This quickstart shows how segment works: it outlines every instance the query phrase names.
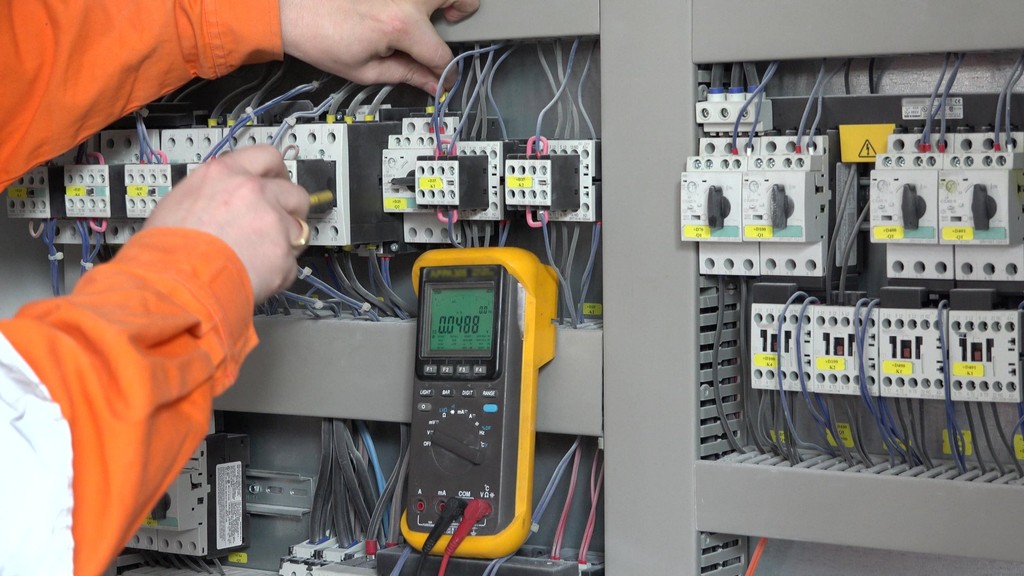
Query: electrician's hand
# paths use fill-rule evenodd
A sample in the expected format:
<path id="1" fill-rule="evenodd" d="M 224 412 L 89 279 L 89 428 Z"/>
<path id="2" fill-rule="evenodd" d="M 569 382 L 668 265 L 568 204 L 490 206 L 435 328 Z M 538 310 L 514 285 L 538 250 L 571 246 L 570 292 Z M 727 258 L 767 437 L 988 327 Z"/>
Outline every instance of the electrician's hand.
<path id="1" fill-rule="evenodd" d="M 235 251 L 249 274 L 256 302 L 260 302 L 291 284 L 296 274 L 296 258 L 301 249 L 296 246 L 303 235 L 302 224 L 309 210 L 309 194 L 290 180 L 280 152 L 270 146 L 262 145 L 242 149 L 217 158 L 198 168 L 162 199 L 143 228 L 172 227 L 197 229 L 217 236 Z"/>
<path id="2" fill-rule="evenodd" d="M 436 31 L 430 20 L 432 14 L 440 9 L 448 22 L 456 22 L 474 13 L 479 6 L 479 0 L 280 0 L 283 47 L 285 52 L 319 68 L 365 85 L 381 83 L 407 83 L 433 93 L 444 68 L 453 58 L 452 52 Z"/>

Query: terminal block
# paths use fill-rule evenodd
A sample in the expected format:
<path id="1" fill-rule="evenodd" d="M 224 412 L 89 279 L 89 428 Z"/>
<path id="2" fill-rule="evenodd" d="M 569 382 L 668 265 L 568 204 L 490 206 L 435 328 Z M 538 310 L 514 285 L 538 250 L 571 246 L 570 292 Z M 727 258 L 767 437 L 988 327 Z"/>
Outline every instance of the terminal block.
<path id="1" fill-rule="evenodd" d="M 880 396 L 887 397 L 943 400 L 945 396 L 945 386 L 942 369 L 943 359 L 939 336 L 940 326 L 936 310 L 924 308 L 911 309 L 881 308 L 875 314 L 878 319 L 878 347 Z"/>
<path id="2" fill-rule="evenodd" d="M 812 343 L 811 360 L 811 378 L 807 385 L 810 391 L 828 394 L 858 395 L 862 394 L 861 385 L 860 358 L 857 346 L 855 308 L 850 306 L 833 306 L 813 305 L 808 308 L 804 322 L 812 325 L 810 338 Z M 877 328 L 874 316 L 867 320 L 864 348 L 864 380 L 868 395 L 877 397 L 878 391 L 876 374 L 877 364 Z"/>
<path id="3" fill-rule="evenodd" d="M 1022 401 L 1020 372 L 1021 368 L 1021 312 L 1000 310 L 954 310 L 949 312 L 947 340 L 952 399 L 959 401 L 1000 402 L 1018 403 Z"/>
<path id="4" fill-rule="evenodd" d="M 246 509 L 245 492 L 245 471 L 249 464 L 249 445 L 247 435 L 217 433 L 210 435 L 201 443 L 165 495 L 156 505 L 145 520 L 143 525 L 127 544 L 129 548 L 208 558 L 218 558 L 249 544 L 249 516 Z"/>
<path id="5" fill-rule="evenodd" d="M 40 166 L 31 170 L 13 183 L 6 189 L 8 218 L 31 219 L 38 219 L 61 218 L 66 216 L 64 197 L 64 190 L 59 186 L 63 179 L 63 169 L 59 167 L 52 167 Z"/>
<path id="6" fill-rule="evenodd" d="M 799 304 L 790 305 L 785 311 L 785 317 L 780 330 L 779 319 L 785 308 L 783 304 L 770 304 L 756 303 L 751 306 L 751 387 L 757 389 L 779 390 L 779 373 L 781 372 L 782 388 L 787 391 L 801 391 L 798 371 L 804 371 L 805 381 L 810 379 L 809 361 L 812 350 L 811 336 L 812 324 L 804 321 L 801 333 L 797 332 L 800 308 Z M 801 352 L 805 358 L 799 358 L 796 353 L 796 338 L 801 338 Z"/>
<path id="7" fill-rule="evenodd" d="M 161 131 L 161 150 L 167 154 L 169 163 L 176 164 L 198 163 L 210 152 L 223 137 L 224 130 L 219 128 L 194 127 L 196 128 L 165 129 Z"/>
<path id="8" fill-rule="evenodd" d="M 124 129 L 120 130 L 109 130 L 101 131 L 99 135 L 99 151 L 103 156 L 106 164 L 132 164 L 141 162 L 138 135 L 138 131 L 134 129 Z M 155 147 L 160 142 L 161 132 L 155 129 L 147 129 L 148 137 Z"/>
<path id="9" fill-rule="evenodd" d="M 186 176 L 187 166 L 183 164 L 126 164 L 124 168 L 124 185 L 126 193 L 126 218 L 148 218 L 160 200 L 168 194 L 173 186 Z"/>
<path id="10" fill-rule="evenodd" d="M 70 165 L 64 167 L 64 204 L 67 216 L 73 218 L 95 218 L 104 219 L 114 217 L 126 217 L 124 177 L 124 165 Z"/>
<path id="11" fill-rule="evenodd" d="M 739 98 L 729 100 L 724 94 L 715 99 L 715 95 L 710 95 L 708 100 L 697 103 L 695 107 L 697 124 L 702 126 L 705 132 L 712 133 L 732 133 L 736 127 L 736 119 L 740 113 L 748 94 L 738 94 Z M 764 98 L 760 105 L 761 110 L 757 127 L 752 123 L 757 104 L 752 102 L 742 114 L 739 126 L 739 132 L 743 133 L 768 131 L 773 129 L 773 118 L 772 101 L 768 98 Z"/>
<path id="12" fill-rule="evenodd" d="M 417 159 L 415 180 L 416 198 L 418 206 L 464 210 L 482 210 L 488 208 L 490 201 L 488 175 L 488 159 L 486 155 L 458 155 L 440 157 L 422 156 Z"/>

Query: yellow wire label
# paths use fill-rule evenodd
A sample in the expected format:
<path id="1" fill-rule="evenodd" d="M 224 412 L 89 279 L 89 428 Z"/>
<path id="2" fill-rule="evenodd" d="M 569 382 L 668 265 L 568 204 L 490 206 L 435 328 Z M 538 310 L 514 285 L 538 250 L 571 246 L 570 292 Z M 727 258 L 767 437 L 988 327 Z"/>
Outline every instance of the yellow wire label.
<path id="1" fill-rule="evenodd" d="M 603 316 L 603 305 L 600 303 L 583 303 L 583 311 L 585 315 L 592 316 Z"/>
<path id="2" fill-rule="evenodd" d="M 384 210 L 407 210 L 409 205 L 408 199 L 404 198 L 384 198 Z"/>
<path id="3" fill-rule="evenodd" d="M 784 443 L 786 442 L 786 435 L 785 430 L 769 430 L 770 437 L 773 442 Z"/>
<path id="4" fill-rule="evenodd" d="M 19 199 L 24 199 L 28 198 L 28 188 L 19 186 L 17 187 L 12 187 L 8 188 L 8 194 L 10 198 Z"/>
<path id="5" fill-rule="evenodd" d="M 854 441 L 851 427 L 849 423 L 841 422 L 837 422 L 836 427 L 844 446 L 848 448 L 854 448 Z M 826 429 L 827 439 L 830 445 L 830 446 L 837 447 L 836 442 L 831 430 Z"/>
<path id="6" fill-rule="evenodd" d="M 913 374 L 913 366 L 912 362 L 888 360 L 882 362 L 882 374 L 902 376 Z"/>
<path id="7" fill-rule="evenodd" d="M 820 357 L 816 359 L 816 369 L 822 371 L 846 371 L 846 359 L 842 357 Z"/>
<path id="8" fill-rule="evenodd" d="M 769 239 L 773 238 L 773 227 L 765 225 L 748 225 L 744 227 L 744 236 L 749 239 L 760 240 Z"/>
<path id="9" fill-rule="evenodd" d="M 760 353 L 754 355 L 754 366 L 764 368 L 769 368 L 773 369 L 778 367 L 778 359 L 777 354 L 769 353 Z"/>
<path id="10" fill-rule="evenodd" d="M 234 552 L 229 554 L 227 558 L 228 562 L 239 564 L 248 564 L 248 558 L 247 553 L 243 552 Z"/>
<path id="11" fill-rule="evenodd" d="M 158 526 L 158 522 L 151 517 L 148 517 L 144 520 L 143 525 L 147 527 L 154 527 Z"/>
<path id="12" fill-rule="evenodd" d="M 1020 434 L 1016 434 L 1014 437 L 1014 446 L 1016 458 L 1019 460 L 1024 460 L 1024 437 Z"/>
<path id="13" fill-rule="evenodd" d="M 147 197 L 149 188 L 144 185 L 128 185 L 127 188 L 127 196 L 132 197 Z"/>
<path id="14" fill-rule="evenodd" d="M 973 456 L 973 451 L 972 436 L 970 431 L 960 431 L 962 452 L 966 456 Z M 952 450 L 948 430 L 942 430 L 942 451 L 944 455 L 952 455 Z"/>
<path id="15" fill-rule="evenodd" d="M 904 227 L 900 226 L 877 226 L 873 228 L 873 236 L 875 240 L 882 241 L 900 240 L 904 239 Z"/>
<path id="16" fill-rule="evenodd" d="M 419 181 L 419 188 L 425 190 L 435 190 L 444 188 L 444 183 L 442 178 L 438 177 L 420 177 L 418 183 Z"/>
<path id="17" fill-rule="evenodd" d="M 86 186 L 79 186 L 66 186 L 66 196 L 71 197 L 82 197 L 86 196 Z"/>
<path id="18" fill-rule="evenodd" d="M 942 227 L 942 236 L 943 240 L 952 241 L 970 241 L 974 240 L 974 228 L 960 226 L 956 227 Z"/>
<path id="19" fill-rule="evenodd" d="M 506 176 L 506 187 L 511 188 L 526 189 L 533 188 L 533 180 L 532 176 Z"/>
<path id="20" fill-rule="evenodd" d="M 960 362 L 952 364 L 952 374 L 957 377 L 985 377 L 985 372 L 984 365 L 980 363 L 966 362 Z"/>
<path id="21" fill-rule="evenodd" d="M 683 231 L 683 237 L 693 239 L 707 239 L 711 237 L 711 230 L 710 226 L 702 225 L 685 225 Z"/>

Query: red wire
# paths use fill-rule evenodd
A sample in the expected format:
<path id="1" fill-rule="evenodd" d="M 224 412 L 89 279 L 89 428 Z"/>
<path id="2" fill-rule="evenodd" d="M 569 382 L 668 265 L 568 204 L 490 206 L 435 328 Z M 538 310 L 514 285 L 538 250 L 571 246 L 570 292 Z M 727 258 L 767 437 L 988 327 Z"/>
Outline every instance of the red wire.
<path id="1" fill-rule="evenodd" d="M 603 460 L 601 460 L 600 472 L 598 474 L 598 464 L 601 451 L 599 446 L 594 457 L 590 484 L 591 490 L 591 507 L 583 539 L 581 543 L 578 559 L 578 564 L 587 564 L 586 557 L 596 524 L 596 516 L 597 506 L 603 481 L 604 465 Z"/>
<path id="2" fill-rule="evenodd" d="M 445 574 L 450 557 L 447 553 L 442 559 L 438 573 L 438 576 L 445 576 Z"/>
<path id="3" fill-rule="evenodd" d="M 767 539 L 762 537 L 759 541 L 751 558 L 744 576 L 754 576 L 756 572 L 757 568 L 767 542 Z"/>
<path id="4" fill-rule="evenodd" d="M 560 560 L 560 551 L 568 518 L 569 513 L 573 500 L 577 482 L 579 466 L 581 461 L 582 451 L 577 448 L 574 460 L 567 496 L 552 545 L 551 560 Z"/>

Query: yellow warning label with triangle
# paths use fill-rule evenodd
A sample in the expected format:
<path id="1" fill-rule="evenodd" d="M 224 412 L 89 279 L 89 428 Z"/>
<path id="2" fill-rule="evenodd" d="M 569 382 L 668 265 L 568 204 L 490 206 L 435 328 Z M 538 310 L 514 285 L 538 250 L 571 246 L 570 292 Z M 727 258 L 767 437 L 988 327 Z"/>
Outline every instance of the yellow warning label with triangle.
<path id="1" fill-rule="evenodd" d="M 871 163 L 875 162 L 877 155 L 887 153 L 887 138 L 895 130 L 895 124 L 857 124 L 855 125 L 840 125 L 840 145 L 842 162 L 849 163 Z"/>

